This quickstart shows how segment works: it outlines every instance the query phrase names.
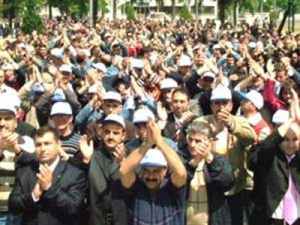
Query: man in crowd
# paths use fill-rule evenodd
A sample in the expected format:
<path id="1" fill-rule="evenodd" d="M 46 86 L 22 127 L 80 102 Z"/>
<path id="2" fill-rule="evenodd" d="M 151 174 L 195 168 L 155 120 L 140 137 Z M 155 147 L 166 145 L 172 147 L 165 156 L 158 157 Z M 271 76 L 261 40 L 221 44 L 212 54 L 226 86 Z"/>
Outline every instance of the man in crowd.
<path id="1" fill-rule="evenodd" d="M 85 172 L 60 159 L 60 147 L 59 137 L 55 130 L 45 127 L 38 130 L 35 137 L 36 151 L 38 162 L 18 169 L 17 172 L 15 185 L 9 199 L 9 208 L 11 212 L 22 214 L 21 224 L 39 225 L 48 224 L 56 225 L 79 224 L 79 213 L 83 206 L 85 196 L 87 188 L 87 181 Z"/>
<path id="2" fill-rule="evenodd" d="M 147 123 L 148 137 L 147 141 L 142 144 L 138 149 L 134 151 L 126 158 L 121 163 L 120 171 L 121 177 L 121 181 L 126 193 L 126 201 L 128 208 L 128 224 L 170 224 L 177 225 L 184 224 L 184 206 L 186 175 L 186 171 L 177 153 L 166 144 L 161 135 L 160 129 L 153 120 Z M 141 172 L 140 176 L 136 175 L 136 170 L 140 164 Z M 155 144 L 155 148 L 152 147 Z"/>

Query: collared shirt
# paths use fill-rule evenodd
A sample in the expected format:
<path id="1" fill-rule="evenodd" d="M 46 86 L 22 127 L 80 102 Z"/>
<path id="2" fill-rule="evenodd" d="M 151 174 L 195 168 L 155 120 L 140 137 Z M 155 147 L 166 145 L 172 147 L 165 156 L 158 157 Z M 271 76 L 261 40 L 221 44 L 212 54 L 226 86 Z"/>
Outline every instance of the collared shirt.
<path id="1" fill-rule="evenodd" d="M 283 201 L 286 194 L 285 194 L 276 209 L 272 215 L 272 218 L 277 219 L 284 219 L 284 216 L 283 211 L 284 213 Z M 300 194 L 298 191 L 295 197 L 294 195 L 294 197 L 296 201 L 297 209 L 297 214 L 299 219 L 300 217 Z M 295 156 L 295 154 L 291 155 L 292 156 L 285 155 L 288 161 L 289 164 Z M 289 179 L 292 179 L 290 172 L 289 174 Z M 294 180 L 290 181 L 293 182 L 293 181 Z"/>

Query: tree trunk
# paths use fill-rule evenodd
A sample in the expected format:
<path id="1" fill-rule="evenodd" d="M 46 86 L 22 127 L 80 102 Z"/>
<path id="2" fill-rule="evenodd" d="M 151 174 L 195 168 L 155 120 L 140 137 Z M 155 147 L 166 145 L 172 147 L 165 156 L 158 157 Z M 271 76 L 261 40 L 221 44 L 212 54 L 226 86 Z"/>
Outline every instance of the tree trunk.
<path id="1" fill-rule="evenodd" d="M 218 16 L 221 23 L 221 25 L 223 25 L 225 21 L 225 4 L 224 0 L 219 0 L 218 5 L 219 7 Z"/>
<path id="2" fill-rule="evenodd" d="M 172 17 L 174 20 L 175 16 L 175 12 L 176 14 L 175 9 L 175 0 L 172 0 Z"/>
<path id="3" fill-rule="evenodd" d="M 234 1 L 233 12 L 233 21 L 235 28 L 237 24 L 237 15 L 238 5 L 238 1 L 236 0 Z"/>
<path id="4" fill-rule="evenodd" d="M 52 10 L 52 5 L 50 0 L 48 3 L 48 11 L 49 19 L 52 19 L 53 15 Z"/>
<path id="5" fill-rule="evenodd" d="M 113 20 L 117 19 L 116 18 L 117 10 L 117 0 L 113 0 Z"/>

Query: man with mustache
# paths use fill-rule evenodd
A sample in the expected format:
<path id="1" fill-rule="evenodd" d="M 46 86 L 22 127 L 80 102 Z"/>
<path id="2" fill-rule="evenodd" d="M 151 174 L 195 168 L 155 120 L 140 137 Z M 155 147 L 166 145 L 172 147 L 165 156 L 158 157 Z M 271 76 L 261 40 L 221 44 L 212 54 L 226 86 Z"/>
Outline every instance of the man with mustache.
<path id="1" fill-rule="evenodd" d="M 141 224 L 165 224 L 180 225 L 184 224 L 185 188 L 187 175 L 184 166 L 176 152 L 164 141 L 159 128 L 156 123 L 152 120 L 147 123 L 147 127 L 148 139 L 138 149 L 134 151 L 125 159 L 121 163 L 120 171 L 121 181 L 125 194 L 126 204 L 128 208 L 128 224 L 134 225 Z M 140 176 L 136 175 L 136 171 L 139 165 L 141 166 Z"/>
<path id="2" fill-rule="evenodd" d="M 89 192 L 90 216 L 89 225 L 127 225 L 126 220 L 126 208 L 121 196 L 117 196 L 119 191 L 118 189 L 119 185 L 117 185 L 119 181 L 119 165 L 125 155 L 124 141 L 126 136 L 126 127 L 124 119 L 120 115 L 112 114 L 107 116 L 104 120 L 100 121 L 101 125 L 97 124 L 97 133 L 101 138 L 100 143 L 95 143 L 95 150 L 92 142 L 88 143 L 87 136 L 83 136 L 83 139 L 86 139 L 86 147 L 82 148 L 83 162 L 87 164 L 89 168 Z"/>

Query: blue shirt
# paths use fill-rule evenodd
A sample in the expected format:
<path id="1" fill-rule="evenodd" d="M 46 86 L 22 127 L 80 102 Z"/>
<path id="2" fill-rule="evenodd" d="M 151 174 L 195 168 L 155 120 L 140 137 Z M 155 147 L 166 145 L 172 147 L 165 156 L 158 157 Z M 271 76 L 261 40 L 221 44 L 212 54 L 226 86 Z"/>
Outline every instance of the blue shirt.
<path id="1" fill-rule="evenodd" d="M 149 190 L 141 180 L 137 178 L 136 182 L 130 189 L 126 190 L 126 201 L 128 209 L 128 224 L 133 225 L 184 225 L 185 211 L 185 186 L 178 188 L 173 185 L 170 179 L 165 179 L 161 185 L 160 189 L 155 192 L 150 192 Z"/>

